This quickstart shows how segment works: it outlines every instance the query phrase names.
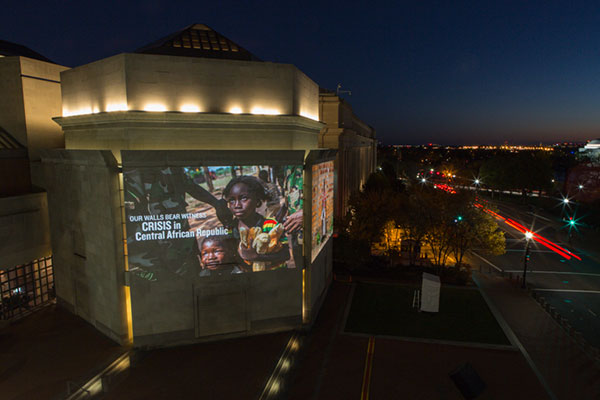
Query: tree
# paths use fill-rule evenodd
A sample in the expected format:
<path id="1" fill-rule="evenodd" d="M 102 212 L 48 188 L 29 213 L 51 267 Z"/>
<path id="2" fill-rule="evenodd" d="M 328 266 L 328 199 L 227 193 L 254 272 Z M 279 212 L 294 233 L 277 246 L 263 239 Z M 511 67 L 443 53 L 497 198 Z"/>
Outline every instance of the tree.
<path id="1" fill-rule="evenodd" d="M 366 242 L 370 248 L 376 243 L 381 243 L 390 257 L 396 245 L 399 233 L 401 241 L 408 240 L 412 243 L 426 243 L 432 251 L 432 263 L 440 268 L 446 265 L 449 257 L 453 255 L 459 267 L 462 263 L 466 252 L 477 247 L 490 254 L 503 254 L 505 245 L 504 236 L 494 219 L 473 206 L 474 197 L 472 192 L 466 191 L 452 194 L 445 191 L 419 185 L 412 185 L 409 190 L 400 191 L 392 185 L 383 173 L 373 173 L 362 191 L 351 197 L 350 210 L 345 228 L 351 239 Z M 408 248 L 410 263 L 415 263 L 417 255 L 412 245 Z"/>
<path id="2" fill-rule="evenodd" d="M 425 236 L 427 232 L 425 208 L 423 206 L 423 188 L 418 186 L 411 186 L 411 193 L 405 193 L 401 196 L 398 196 L 399 202 L 397 207 L 391 211 L 394 223 L 401 235 L 401 240 L 405 240 L 415 244 L 423 242 Z M 414 245 L 408 246 L 409 252 L 409 262 L 414 265 L 418 255 L 415 251 Z"/>
<path id="3" fill-rule="evenodd" d="M 368 242 L 370 246 L 377 242 L 382 238 L 386 224 L 391 218 L 390 210 L 397 201 L 394 197 L 392 191 L 388 189 L 383 188 L 379 190 L 362 191 L 352 196 L 349 203 L 350 209 L 347 230 L 351 238 L 357 240 L 363 240 Z"/>
<path id="4" fill-rule="evenodd" d="M 523 151 L 518 153 L 502 153 L 485 161 L 480 168 L 480 175 L 486 184 L 494 190 L 520 190 L 525 195 L 528 191 L 535 190 L 543 191 L 549 188 L 551 183 L 552 175 L 552 162 L 548 152 L 537 152 Z"/>
<path id="5" fill-rule="evenodd" d="M 505 253 L 505 240 L 503 232 L 499 229 L 498 225 L 493 217 L 472 206 L 469 206 L 460 211 L 460 219 L 457 218 L 451 233 L 450 241 L 453 255 L 456 261 L 456 266 L 461 266 L 464 256 L 466 252 L 476 247 L 488 254 L 495 255 L 499 255 Z"/>
<path id="6" fill-rule="evenodd" d="M 432 252 L 432 261 L 435 266 L 444 267 L 451 249 L 450 244 L 451 222 L 453 221 L 453 217 L 450 206 L 451 194 L 443 191 L 430 189 L 422 192 L 421 206 L 424 211 L 423 220 L 425 232 L 424 240 L 429 246 Z"/>
<path id="7" fill-rule="evenodd" d="M 485 253 L 497 255 L 504 253 L 505 245 L 504 235 L 500 230 L 495 220 L 491 216 L 480 211 L 473 206 L 473 194 L 468 192 L 460 192 L 454 195 L 441 191 L 429 191 L 420 201 L 421 208 L 424 212 L 424 226 L 419 227 L 425 232 L 423 237 L 431 249 L 433 257 L 433 264 L 441 268 L 445 266 L 450 255 L 454 256 L 458 267 L 462 264 L 466 252 L 476 247 L 481 248 Z"/>

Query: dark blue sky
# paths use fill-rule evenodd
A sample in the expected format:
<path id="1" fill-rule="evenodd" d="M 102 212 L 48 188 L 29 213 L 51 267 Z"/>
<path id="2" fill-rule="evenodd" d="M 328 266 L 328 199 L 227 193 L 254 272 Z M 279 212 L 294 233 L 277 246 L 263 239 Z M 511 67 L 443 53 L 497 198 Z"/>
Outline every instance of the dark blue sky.
<path id="1" fill-rule="evenodd" d="M 265 1 L 255 2 L 147 0 L 143 1 L 63 1 L 13 2 L 3 10 L 0 38 L 28 46 L 60 64 L 76 66 L 116 54 L 133 50 L 193 23 L 204 23 L 246 48 L 264 60 L 294 64 L 320 85 L 333 90 L 339 82 L 353 94 L 347 98 L 360 118 L 376 128 L 379 139 L 386 143 L 418 143 L 435 142 L 445 144 L 495 143 L 529 143 L 600 138 L 600 7 L 597 2 L 503 1 L 459 1 L 362 2 L 360 6 L 348 2 L 299 2 Z"/>

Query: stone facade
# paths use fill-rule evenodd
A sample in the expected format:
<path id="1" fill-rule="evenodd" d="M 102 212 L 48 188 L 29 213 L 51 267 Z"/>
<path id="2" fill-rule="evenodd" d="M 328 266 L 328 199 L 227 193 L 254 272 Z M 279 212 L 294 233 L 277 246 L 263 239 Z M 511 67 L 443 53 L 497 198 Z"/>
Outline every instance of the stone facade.
<path id="1" fill-rule="evenodd" d="M 327 125 L 321 131 L 319 141 L 319 147 L 337 149 L 338 153 L 335 164 L 338 174 L 337 178 L 336 219 L 343 218 L 348 210 L 348 203 L 352 193 L 361 189 L 370 174 L 375 171 L 376 164 L 377 144 L 375 137 L 375 130 L 357 117 L 348 102 L 331 92 L 322 90 L 319 101 L 319 119 Z"/>
<path id="2" fill-rule="evenodd" d="M 118 342 L 126 342 L 128 338 L 125 301 L 124 252 L 117 162 L 108 150 L 46 150 L 42 152 L 43 178 L 48 195 L 48 202 L 51 218 L 51 233 L 54 262 L 55 289 L 59 303 L 89 322 L 106 335 Z"/>
<path id="3" fill-rule="evenodd" d="M 59 126 L 53 122 L 51 118 L 61 113 L 60 72 L 69 68 L 48 62 L 17 55 L 0 57 L 0 124 L 2 140 L 0 147 L 0 268 L 9 268 L 51 255 L 48 209 L 46 194 L 32 186 L 32 182 L 39 185 L 40 150 L 46 148 L 59 148 L 64 146 L 63 134 Z"/>
<path id="4" fill-rule="evenodd" d="M 193 150 L 229 150 L 225 152 L 197 152 L 204 154 L 230 154 L 228 161 L 234 166 L 241 150 L 262 150 L 253 163 L 269 165 L 283 151 L 296 150 L 294 158 L 300 165 L 306 155 L 319 147 L 319 133 L 324 125 L 318 121 L 318 86 L 292 65 L 137 54 L 122 54 L 62 73 L 63 115 L 54 119 L 64 130 L 66 150 L 43 152 L 45 186 L 48 191 L 57 294 L 62 303 L 116 341 L 124 343 L 132 338 L 135 346 L 158 346 L 297 328 L 314 318 L 331 276 L 331 257 L 320 258 L 306 268 L 222 277 L 206 277 L 195 281 L 171 280 L 157 286 L 128 274 L 124 246 L 122 199 L 119 195 L 118 173 L 124 150 L 164 157 L 167 150 L 180 150 L 172 154 L 195 154 Z M 313 314 L 303 315 L 312 306 L 316 307 Z M 330 243 L 323 250 L 331 254 Z"/>
<path id="5" fill-rule="evenodd" d="M 0 125 L 24 146 L 28 149 L 29 159 L 33 162 L 39 160 L 39 149 L 64 147 L 63 132 L 51 119 L 61 114 L 61 96 L 60 73 L 69 68 L 63 66 L 19 56 L 0 57 Z"/>

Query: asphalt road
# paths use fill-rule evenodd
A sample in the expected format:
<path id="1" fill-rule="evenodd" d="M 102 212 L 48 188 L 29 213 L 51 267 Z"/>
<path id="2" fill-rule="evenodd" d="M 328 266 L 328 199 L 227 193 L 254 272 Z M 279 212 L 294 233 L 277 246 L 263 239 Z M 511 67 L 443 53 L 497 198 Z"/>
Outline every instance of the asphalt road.
<path id="1" fill-rule="evenodd" d="M 554 220 L 551 216 L 530 211 L 525 207 L 495 203 L 500 215 L 513 219 L 540 235 L 579 256 L 581 260 L 575 258 L 567 259 L 532 240 L 530 248 L 530 256 L 526 277 L 526 281 L 566 318 L 574 329 L 578 330 L 590 344 L 600 349 L 600 258 L 596 252 L 600 250 L 600 240 L 594 247 L 594 240 L 583 240 L 578 235 L 570 239 L 561 221 Z M 501 256 L 488 256 L 476 250 L 474 254 L 487 260 L 487 265 L 521 277 L 523 272 L 526 241 L 523 233 L 499 221 L 500 228 L 505 232 L 506 242 L 506 253 Z"/>

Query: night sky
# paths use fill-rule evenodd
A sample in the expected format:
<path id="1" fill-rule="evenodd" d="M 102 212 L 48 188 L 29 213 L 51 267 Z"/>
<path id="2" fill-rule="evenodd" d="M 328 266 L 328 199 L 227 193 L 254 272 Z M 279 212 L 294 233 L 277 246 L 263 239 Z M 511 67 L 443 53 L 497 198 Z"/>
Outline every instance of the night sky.
<path id="1" fill-rule="evenodd" d="M 13 2 L 3 6 L 0 39 L 23 44 L 60 64 L 73 67 L 124 52 L 129 52 L 194 23 L 204 23 L 250 51 L 263 60 L 294 64 L 322 87 L 335 89 L 338 83 L 352 91 L 352 96 L 345 96 L 361 119 L 375 128 L 379 139 L 386 144 L 415 144 L 431 142 L 448 144 L 550 143 L 560 141 L 580 141 L 600 137 L 600 8 L 597 2 L 501 1 L 459 1 L 364 2 L 356 6 L 349 2 L 255 2 L 146 0 L 125 2 L 109 1 L 61 1 Z"/>

